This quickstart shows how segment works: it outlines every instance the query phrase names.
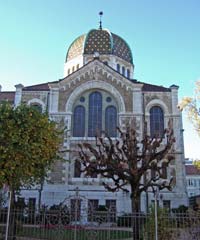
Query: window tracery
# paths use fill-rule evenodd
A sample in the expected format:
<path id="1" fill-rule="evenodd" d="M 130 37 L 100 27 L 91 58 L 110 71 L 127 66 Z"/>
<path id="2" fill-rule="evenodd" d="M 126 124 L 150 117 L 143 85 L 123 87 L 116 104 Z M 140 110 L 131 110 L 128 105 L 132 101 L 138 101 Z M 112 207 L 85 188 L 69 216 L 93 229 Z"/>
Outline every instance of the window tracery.
<path id="1" fill-rule="evenodd" d="M 153 106 L 150 110 L 150 134 L 152 138 L 155 137 L 162 137 L 164 132 L 164 114 L 162 108 L 158 106 Z"/>
<path id="2" fill-rule="evenodd" d="M 118 108 L 115 100 L 108 92 L 97 90 L 99 91 L 88 91 L 83 94 L 78 96 L 74 104 L 73 111 L 73 137 L 94 137 L 99 134 L 103 129 L 108 133 L 110 137 L 116 137 L 117 117 Z"/>

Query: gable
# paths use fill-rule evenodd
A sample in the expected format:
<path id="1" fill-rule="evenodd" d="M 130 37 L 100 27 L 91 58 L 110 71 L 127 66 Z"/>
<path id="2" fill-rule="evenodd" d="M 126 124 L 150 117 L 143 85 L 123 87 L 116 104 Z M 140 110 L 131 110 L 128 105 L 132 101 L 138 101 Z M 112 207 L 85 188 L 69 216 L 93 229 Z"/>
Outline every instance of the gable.
<path id="1" fill-rule="evenodd" d="M 134 83 L 127 79 L 123 76 L 110 67 L 103 63 L 97 60 L 94 60 L 64 79 L 61 79 L 58 84 L 50 84 L 50 87 L 55 88 L 55 87 L 59 88 L 59 111 L 64 112 L 66 109 L 66 104 L 70 97 L 76 90 L 77 88 L 81 88 L 85 91 L 93 89 L 103 89 L 117 96 L 121 96 L 125 105 L 124 110 L 127 111 L 132 111 L 132 92 L 134 88 Z"/>

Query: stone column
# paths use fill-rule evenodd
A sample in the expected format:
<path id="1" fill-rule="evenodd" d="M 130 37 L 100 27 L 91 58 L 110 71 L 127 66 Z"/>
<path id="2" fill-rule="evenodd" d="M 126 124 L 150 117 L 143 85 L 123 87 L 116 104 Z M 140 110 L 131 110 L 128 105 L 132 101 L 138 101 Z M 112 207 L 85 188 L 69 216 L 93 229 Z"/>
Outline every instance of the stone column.
<path id="1" fill-rule="evenodd" d="M 133 107 L 132 111 L 133 115 L 133 120 L 135 123 L 135 129 L 140 133 L 140 137 L 142 137 L 143 133 L 143 129 L 144 125 L 143 120 L 144 113 L 143 104 L 142 85 L 143 84 L 138 84 L 134 86 L 133 93 Z"/>
<path id="2" fill-rule="evenodd" d="M 59 94 L 59 88 L 55 88 L 57 87 L 53 88 L 50 88 L 50 92 L 49 107 L 49 112 L 52 113 L 56 113 L 58 112 L 58 108 Z"/>
<path id="3" fill-rule="evenodd" d="M 176 146 L 176 151 L 183 152 L 184 152 L 183 144 L 182 127 L 182 118 L 180 110 L 178 108 L 178 91 L 179 87 L 175 85 L 171 85 L 173 86 L 170 86 L 171 91 L 172 107 L 172 114 L 173 124 L 174 134 L 176 139 L 175 148 Z"/>
<path id="4" fill-rule="evenodd" d="M 175 145 L 175 151 L 176 177 L 176 190 L 179 194 L 177 196 L 177 202 L 181 202 L 179 203 L 187 205 L 187 197 L 186 184 L 185 169 L 184 162 L 185 158 L 184 151 L 183 134 L 182 117 L 180 110 L 178 108 L 178 89 L 179 87 L 175 85 L 171 85 L 173 86 L 170 86 L 171 91 L 172 107 L 172 113 L 173 125 L 174 135 L 176 140 Z"/>
<path id="5" fill-rule="evenodd" d="M 24 86 L 22 84 L 19 84 L 15 85 L 16 90 L 15 94 L 14 105 L 16 107 L 20 105 L 21 103 L 22 94 L 22 90 Z"/>

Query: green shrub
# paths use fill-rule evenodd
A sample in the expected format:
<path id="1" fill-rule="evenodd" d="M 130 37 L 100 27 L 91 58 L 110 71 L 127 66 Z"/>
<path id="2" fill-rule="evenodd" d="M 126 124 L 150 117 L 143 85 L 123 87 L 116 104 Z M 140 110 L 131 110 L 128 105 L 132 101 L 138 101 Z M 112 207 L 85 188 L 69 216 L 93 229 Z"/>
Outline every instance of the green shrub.
<path id="1" fill-rule="evenodd" d="M 163 208 L 158 208 L 157 214 L 158 224 L 158 239 L 161 240 L 169 240 L 173 235 L 173 229 L 172 229 L 174 221 L 173 220 L 170 216 L 168 210 Z M 143 228 L 143 240 L 154 239 L 155 239 L 155 208 L 151 206 L 147 220 Z"/>

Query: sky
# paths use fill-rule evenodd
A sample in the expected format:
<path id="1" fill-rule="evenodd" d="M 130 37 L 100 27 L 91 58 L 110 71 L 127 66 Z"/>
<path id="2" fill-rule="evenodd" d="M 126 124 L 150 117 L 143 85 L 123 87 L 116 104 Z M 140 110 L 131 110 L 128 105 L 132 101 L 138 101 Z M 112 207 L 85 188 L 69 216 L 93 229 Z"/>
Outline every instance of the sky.
<path id="1" fill-rule="evenodd" d="M 135 68 L 135 73 L 134 78 L 140 81 L 163 86 L 168 87 L 174 84 L 179 85 L 179 99 L 185 96 L 192 96 L 194 93 L 194 84 L 200 77 L 200 13 L 199 15 L 200 4 L 200 0 L 103 0 L 78 0 L 74 1 L 66 0 L 0 0 L 0 85 L 2 85 L 2 91 L 10 91 L 15 90 L 14 85 L 21 83 L 26 86 L 48 82 L 57 80 L 63 77 L 64 62 L 68 48 L 75 38 L 84 33 L 99 26 L 99 12 L 103 11 L 104 14 L 102 20 L 103 28 L 106 28 L 125 39 L 132 51 Z M 185 148 L 185 155 L 187 158 L 200 159 L 200 139 L 194 131 L 192 126 L 183 113 L 183 121 Z"/>

